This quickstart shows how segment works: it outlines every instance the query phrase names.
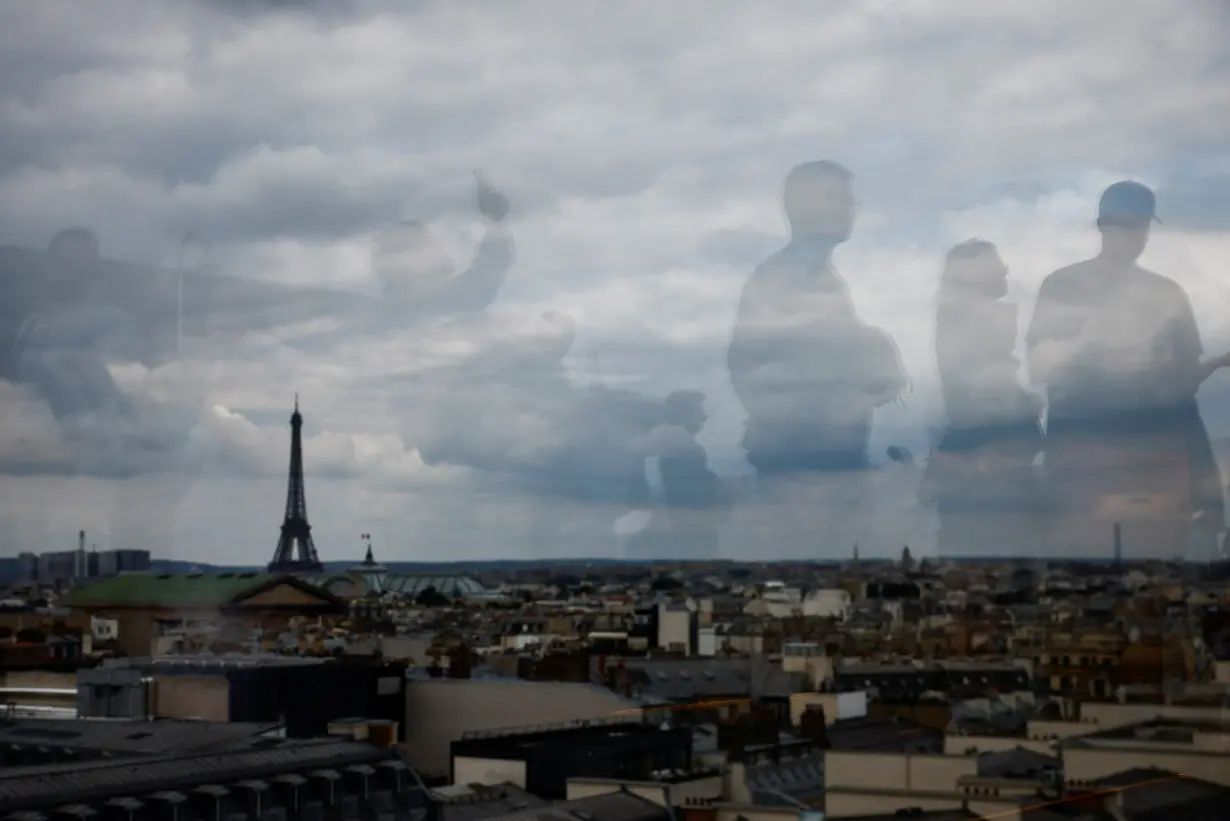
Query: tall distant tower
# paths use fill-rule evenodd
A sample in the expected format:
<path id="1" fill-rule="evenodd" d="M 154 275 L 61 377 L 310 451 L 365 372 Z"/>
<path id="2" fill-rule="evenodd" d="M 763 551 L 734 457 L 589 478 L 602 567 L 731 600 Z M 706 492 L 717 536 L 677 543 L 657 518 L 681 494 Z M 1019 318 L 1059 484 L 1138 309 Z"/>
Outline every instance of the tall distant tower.
<path id="1" fill-rule="evenodd" d="M 1115 521 L 1113 528 L 1113 548 L 1114 552 L 1113 559 L 1113 570 L 1118 573 L 1122 571 L 1122 541 L 1121 524 Z"/>
<path id="2" fill-rule="evenodd" d="M 267 567 L 270 573 L 304 573 L 319 572 L 323 570 L 312 538 L 307 516 L 305 494 L 301 436 L 302 420 L 296 394 L 294 410 L 290 420 L 292 432 L 287 501 L 284 521 L 281 527 L 281 534 L 273 559 Z"/>

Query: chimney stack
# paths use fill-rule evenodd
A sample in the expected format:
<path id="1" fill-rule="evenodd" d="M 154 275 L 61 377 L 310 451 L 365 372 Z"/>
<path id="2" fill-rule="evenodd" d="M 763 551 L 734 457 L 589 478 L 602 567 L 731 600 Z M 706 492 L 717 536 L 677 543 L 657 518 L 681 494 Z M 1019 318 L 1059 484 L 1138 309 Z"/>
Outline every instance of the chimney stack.
<path id="1" fill-rule="evenodd" d="M 79 535 L 77 552 L 73 558 L 73 571 L 72 575 L 74 579 L 82 579 L 89 576 L 88 565 L 85 553 L 85 530 L 80 530 Z"/>
<path id="2" fill-rule="evenodd" d="M 1121 570 L 1122 564 L 1122 543 L 1121 524 L 1116 521 L 1113 526 L 1114 565 L 1116 571 Z"/>

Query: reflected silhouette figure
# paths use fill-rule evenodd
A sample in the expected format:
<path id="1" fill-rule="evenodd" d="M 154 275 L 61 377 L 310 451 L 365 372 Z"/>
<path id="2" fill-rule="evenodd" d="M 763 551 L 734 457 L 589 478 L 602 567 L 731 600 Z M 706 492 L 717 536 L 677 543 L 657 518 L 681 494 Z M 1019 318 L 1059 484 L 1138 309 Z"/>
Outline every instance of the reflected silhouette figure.
<path id="1" fill-rule="evenodd" d="M 940 519 L 939 550 L 945 556 L 997 555 L 1021 556 L 1038 549 L 1038 486 L 1034 461 L 1042 448 L 1041 399 L 1024 389 L 1018 380 L 1020 363 L 1015 353 L 1018 316 L 1017 305 L 1003 300 L 1008 292 L 1008 271 L 994 244 L 981 240 L 969 240 L 954 247 L 948 254 L 941 277 L 936 312 L 935 348 L 946 417 L 944 433 L 929 461 L 924 482 L 923 498 L 935 507 Z"/>
<path id="2" fill-rule="evenodd" d="M 99 262 L 99 243 L 92 231 L 84 228 L 69 228 L 57 234 L 50 243 L 39 282 L 35 309 L 22 320 L 12 343 L 16 380 L 31 387 L 46 403 L 70 440 L 82 436 L 92 439 L 89 427 L 97 425 L 100 417 L 109 422 L 132 416 L 133 406 L 115 382 L 107 366 L 108 359 L 135 357 L 141 349 L 132 317 L 108 300 L 92 274 Z"/>
<path id="3" fill-rule="evenodd" d="M 1195 536 L 1207 551 L 1225 525 L 1221 480 L 1194 395 L 1210 374 L 1230 363 L 1226 355 L 1207 360 L 1190 302 L 1181 285 L 1137 265 L 1157 218 L 1154 192 L 1139 183 L 1125 181 L 1109 186 L 1100 198 L 1097 223 L 1103 241 L 1098 256 L 1052 273 L 1043 283 L 1027 337 L 1029 372 L 1035 381 L 1046 385 L 1048 405 L 1045 465 L 1053 512 L 1049 549 L 1061 554 L 1109 547 L 1113 523 L 1122 522 L 1123 551 L 1136 557 L 1169 557 L 1186 552 Z"/>
<path id="4" fill-rule="evenodd" d="M 510 208 L 507 198 L 491 186 L 484 177 L 478 174 L 476 184 L 478 208 L 486 223 L 486 233 L 469 268 L 460 274 L 445 248 L 426 225 L 416 221 L 405 221 L 389 227 L 376 236 L 371 267 L 381 286 L 384 311 L 406 318 L 413 316 L 445 317 L 481 311 L 494 301 L 503 285 L 514 261 L 515 249 L 506 221 Z"/>
<path id="5" fill-rule="evenodd" d="M 66 462 L 58 467 L 69 475 L 130 479 L 175 465 L 195 419 L 168 404 L 143 398 L 120 386 L 112 375 L 112 366 L 143 362 L 158 344 L 154 339 L 159 329 L 116 304 L 109 292 L 96 236 L 86 228 L 72 228 L 59 232 L 51 241 L 41 269 L 33 310 L 24 318 L 11 344 L 14 378 L 48 407 L 68 450 Z M 170 475 L 157 482 L 124 483 L 113 509 L 110 534 L 113 547 L 155 547 L 165 550 L 172 542 L 175 508 L 192 481 L 174 469 Z M 146 536 L 137 535 L 130 523 L 139 520 Z"/>
<path id="6" fill-rule="evenodd" d="M 803 493 L 787 503 L 786 515 L 802 521 L 783 549 L 813 556 L 817 548 L 814 532 L 823 528 L 829 549 L 845 554 L 856 539 L 867 494 L 868 445 L 875 408 L 899 398 L 909 386 L 895 342 L 885 331 L 867 325 L 857 314 L 848 286 L 831 264 L 834 250 L 852 235 L 857 208 L 851 172 L 832 161 L 817 161 L 798 165 L 786 176 L 784 204 L 791 231 L 790 242 L 757 269 L 744 288 L 728 354 L 728 366 L 734 389 L 747 414 L 743 443 L 749 463 L 756 468 L 761 495 Z M 839 533 L 839 523 L 851 533 Z"/>
<path id="7" fill-rule="evenodd" d="M 663 424 L 642 445 L 645 454 L 633 485 L 644 490 L 631 495 L 630 501 L 657 495 L 649 520 L 641 530 L 628 537 L 625 554 L 630 558 L 651 559 L 707 560 L 719 556 L 719 530 L 726 520 L 731 499 L 720 478 L 709 468 L 706 450 L 696 439 L 707 421 L 704 393 L 695 391 L 677 391 L 666 397 L 662 405 Z M 649 489 L 655 485 L 657 494 Z"/>
<path id="8" fill-rule="evenodd" d="M 663 421 L 661 402 L 632 391 L 599 385 L 585 386 L 572 382 L 564 363 L 576 337 L 576 321 L 561 312 L 545 312 L 529 332 L 523 330 L 486 351 L 433 374 L 415 388 L 417 404 L 430 397 L 420 422 L 407 429 L 403 438 L 414 445 L 428 464 L 462 466 L 490 472 L 516 499 L 524 513 L 528 538 L 548 556 L 610 555 L 614 521 L 631 509 L 644 507 L 648 492 L 643 479 L 644 452 L 642 443 Z"/>
<path id="9" fill-rule="evenodd" d="M 785 210 L 793 233 L 788 245 L 758 268 L 744 289 L 727 359 L 734 389 L 749 416 L 743 442 L 748 459 L 762 477 L 798 471 L 860 470 L 869 466 L 867 451 L 874 409 L 899 397 L 908 385 L 896 346 L 886 332 L 866 325 L 857 314 L 848 286 L 832 266 L 833 250 L 851 236 L 856 208 L 850 172 L 833 162 L 819 161 L 794 167 L 785 184 Z"/>

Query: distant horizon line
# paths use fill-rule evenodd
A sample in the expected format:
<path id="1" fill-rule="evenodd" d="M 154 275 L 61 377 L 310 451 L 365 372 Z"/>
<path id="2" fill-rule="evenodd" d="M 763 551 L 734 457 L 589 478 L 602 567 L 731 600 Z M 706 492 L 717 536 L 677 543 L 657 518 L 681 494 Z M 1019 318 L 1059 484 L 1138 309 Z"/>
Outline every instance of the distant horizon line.
<path id="1" fill-rule="evenodd" d="M 630 566 L 671 564 L 682 565 L 729 565 L 734 566 L 787 565 L 840 566 L 856 563 L 853 558 L 837 559 L 824 558 L 808 559 L 780 558 L 776 559 L 746 560 L 727 558 L 698 558 L 648 557 L 642 558 L 598 557 L 487 559 L 430 560 L 400 559 L 378 560 L 385 568 L 393 565 L 432 568 L 494 566 L 544 566 L 621 565 Z M 1117 561 L 1112 558 L 1088 558 L 1064 556 L 1010 557 L 987 555 L 967 555 L 943 557 L 915 557 L 918 564 L 928 560 L 957 564 L 997 564 L 1040 563 L 1064 565 L 1114 566 Z M 1123 567 L 1152 564 L 1203 566 L 1230 563 L 1230 559 L 1215 558 L 1199 560 L 1180 557 L 1162 558 L 1123 558 L 1117 562 Z M 179 565 L 219 571 L 267 571 L 267 565 L 216 564 L 185 559 L 151 558 L 152 564 Z M 324 560 L 320 563 L 327 569 L 362 567 L 363 557 L 351 559 Z M 901 563 L 899 559 L 887 557 L 860 557 L 856 562 L 869 565 L 892 565 Z"/>

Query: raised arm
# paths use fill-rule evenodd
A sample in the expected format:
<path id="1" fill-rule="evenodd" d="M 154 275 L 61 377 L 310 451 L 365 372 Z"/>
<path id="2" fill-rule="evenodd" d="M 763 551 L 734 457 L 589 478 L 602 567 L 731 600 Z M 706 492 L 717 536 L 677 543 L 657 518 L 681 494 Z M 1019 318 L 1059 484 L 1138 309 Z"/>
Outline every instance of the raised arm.
<path id="1" fill-rule="evenodd" d="M 439 314 L 463 314 L 481 312 L 495 300 L 507 279 L 515 258 L 515 246 L 506 222 L 510 207 L 508 199 L 489 184 L 482 174 L 477 174 L 476 191 L 478 207 L 486 225 L 486 233 L 470 266 L 465 272 L 449 280 L 442 291 L 432 302 L 432 312 Z"/>
<path id="2" fill-rule="evenodd" d="M 1165 327 L 1164 349 L 1166 354 L 1155 363 L 1157 388 L 1180 398 L 1191 398 L 1215 372 L 1230 365 L 1230 353 L 1205 358 L 1203 345 L 1192 306 L 1186 294 L 1177 294 L 1175 315 Z"/>

